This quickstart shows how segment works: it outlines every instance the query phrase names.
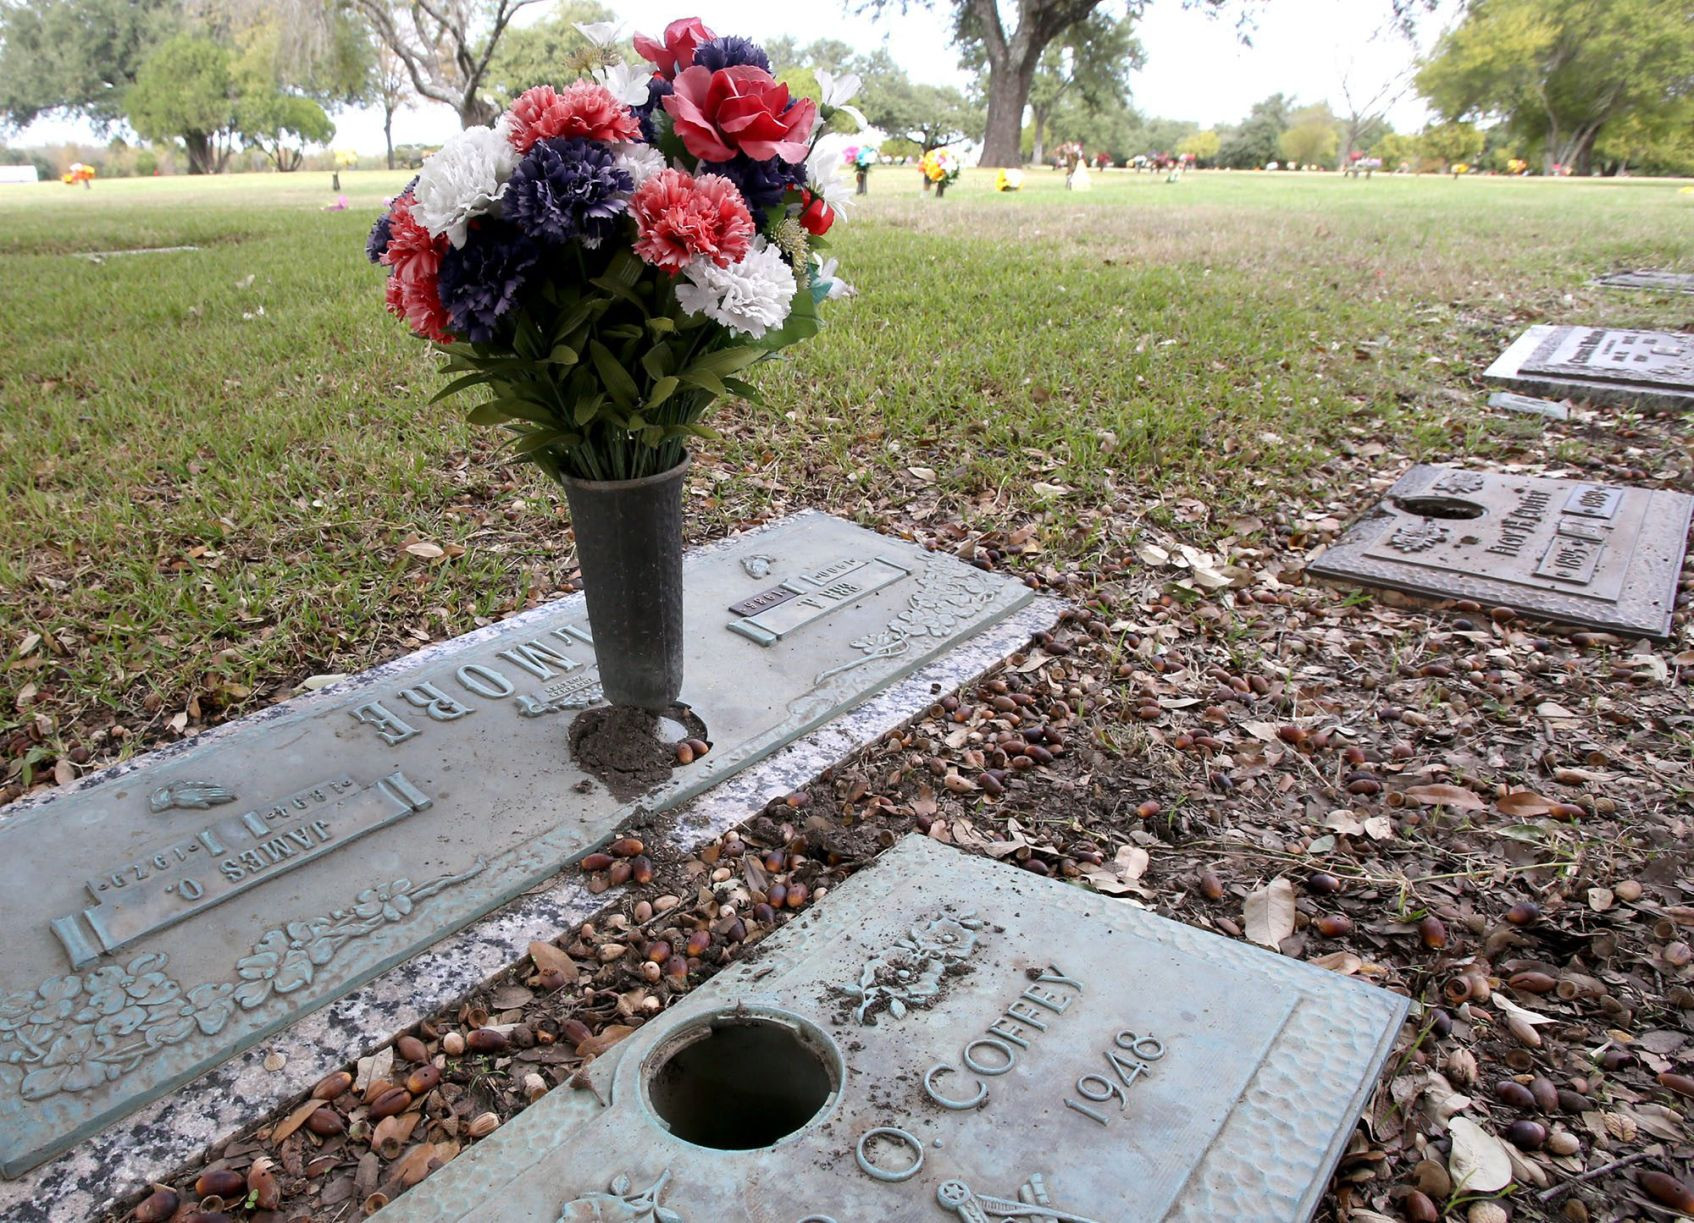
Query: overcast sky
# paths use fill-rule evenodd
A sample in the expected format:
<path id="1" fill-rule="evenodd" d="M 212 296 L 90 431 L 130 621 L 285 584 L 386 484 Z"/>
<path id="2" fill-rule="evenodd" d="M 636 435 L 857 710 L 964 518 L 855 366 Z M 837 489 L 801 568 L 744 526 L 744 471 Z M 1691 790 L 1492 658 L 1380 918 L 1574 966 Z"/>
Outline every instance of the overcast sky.
<path id="1" fill-rule="evenodd" d="M 1241 45 L 1232 15 L 1217 18 L 1185 8 L 1179 0 L 1155 0 L 1138 28 L 1148 65 L 1132 79 L 1133 103 L 1143 114 L 1196 121 L 1205 126 L 1239 121 L 1255 102 L 1279 90 L 1305 102 L 1328 101 L 1338 112 L 1343 108 L 1343 82 L 1365 99 L 1405 73 L 1419 49 L 1389 27 L 1391 0 L 1270 0 L 1259 8 L 1250 46 Z M 766 0 L 701 0 L 689 8 L 719 34 L 735 33 L 759 39 L 788 34 L 803 42 L 824 37 L 845 39 L 868 50 L 885 43 L 914 79 L 943 84 L 965 84 L 942 12 L 915 5 L 904 17 L 892 11 L 879 18 L 852 15 L 840 0 L 802 0 L 778 6 Z M 443 105 L 409 107 L 395 118 L 395 142 L 437 143 L 458 127 L 455 114 Z M 379 154 L 383 147 L 380 112 L 337 112 L 334 148 Z M 615 0 L 610 6 L 631 29 L 656 33 L 681 10 L 678 0 Z M 40 121 L 25 131 L 19 144 L 90 138 L 82 125 Z M 1390 114 L 1398 130 L 1416 130 L 1427 118 L 1421 102 L 1408 90 Z M 1417 42 L 1430 45 L 1447 13 L 1424 18 Z"/>

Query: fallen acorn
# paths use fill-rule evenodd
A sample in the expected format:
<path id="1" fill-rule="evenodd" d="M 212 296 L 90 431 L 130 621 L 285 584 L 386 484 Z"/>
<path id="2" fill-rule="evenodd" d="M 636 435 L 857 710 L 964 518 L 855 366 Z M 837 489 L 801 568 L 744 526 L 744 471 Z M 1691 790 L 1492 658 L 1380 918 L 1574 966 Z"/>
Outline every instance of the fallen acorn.
<path id="1" fill-rule="evenodd" d="M 1341 881 L 1331 874 L 1323 872 L 1313 872 L 1306 877 L 1305 884 L 1306 890 L 1312 893 L 1322 895 L 1330 895 L 1339 891 L 1341 887 Z"/>
<path id="2" fill-rule="evenodd" d="M 606 882 L 615 887 L 620 887 L 629 882 L 629 877 L 635 873 L 635 868 L 628 858 L 620 858 L 606 868 Z"/>
<path id="3" fill-rule="evenodd" d="M 440 1083 L 442 1077 L 440 1069 L 431 1064 L 425 1064 L 414 1070 L 405 1081 L 405 1089 L 414 1096 L 423 1096 Z"/>
<path id="4" fill-rule="evenodd" d="M 419 1063 L 426 1062 L 428 1058 L 427 1049 L 423 1042 L 415 1036 L 407 1034 L 400 1037 L 396 1040 L 394 1047 L 397 1054 L 408 1062 Z"/>
<path id="5" fill-rule="evenodd" d="M 252 1207 L 262 1211 L 274 1211 L 280 1206 L 281 1198 L 280 1186 L 272 1169 L 273 1163 L 269 1158 L 259 1157 L 250 1168 L 247 1177 L 247 1186 Z"/>
<path id="6" fill-rule="evenodd" d="M 644 955 L 646 959 L 652 962 L 661 964 L 670 958 L 673 953 L 671 942 L 661 939 L 649 943 L 645 949 Z"/>
<path id="7" fill-rule="evenodd" d="M 316 1084 L 311 1093 L 312 1098 L 327 1101 L 335 1099 L 346 1092 L 353 1084 L 354 1076 L 346 1070 L 339 1070 L 328 1075 Z"/>
<path id="8" fill-rule="evenodd" d="M 1694 1191 L 1674 1177 L 1658 1171 L 1643 1171 L 1638 1176 L 1638 1182 L 1646 1193 L 1657 1202 L 1684 1213 L 1694 1212 Z"/>
<path id="9" fill-rule="evenodd" d="M 500 1124 L 500 1119 L 496 1113 L 490 1111 L 478 1115 L 469 1122 L 466 1129 L 467 1134 L 474 1139 L 480 1139 L 492 1133 Z"/>
<path id="10" fill-rule="evenodd" d="M 1502 1102 L 1515 1107 L 1526 1109 L 1536 1107 L 1536 1098 L 1529 1088 L 1514 1080 L 1509 1079 L 1496 1082 L 1494 1090 L 1496 1095 Z"/>
<path id="11" fill-rule="evenodd" d="M 477 1028 L 466 1037 L 466 1045 L 471 1051 L 484 1054 L 504 1051 L 509 1046 L 509 1040 L 505 1034 L 496 1030 L 487 1028 Z"/>
<path id="12" fill-rule="evenodd" d="M 1422 918 L 1417 925 L 1420 939 L 1425 947 L 1432 950 L 1444 949 L 1448 944 L 1447 928 L 1437 916 L 1430 914 Z"/>
<path id="13" fill-rule="evenodd" d="M 565 1041 L 574 1046 L 579 1045 L 591 1038 L 592 1034 L 588 1026 L 579 1019 L 571 1018 L 563 1021 L 561 1025 L 561 1034 Z"/>
<path id="14" fill-rule="evenodd" d="M 461 1056 L 466 1050 L 466 1040 L 460 1033 L 451 1031 L 442 1036 L 441 1045 L 443 1053 L 451 1057 Z"/>
<path id="15" fill-rule="evenodd" d="M 694 762 L 695 756 L 692 748 L 686 740 L 677 742 L 674 746 L 674 755 L 678 765 L 688 765 Z"/>
<path id="16" fill-rule="evenodd" d="M 1440 1213 L 1432 1200 L 1420 1190 L 1412 1189 L 1407 1193 L 1404 1204 L 1408 1219 L 1415 1223 L 1439 1223 Z"/>
<path id="17" fill-rule="evenodd" d="M 808 889 L 806 885 L 801 883 L 793 883 L 789 885 L 786 900 L 787 908 L 796 909 L 803 907 L 808 897 Z"/>
<path id="18" fill-rule="evenodd" d="M 689 738 L 683 742 L 691 751 L 694 759 L 698 760 L 708 754 L 711 749 L 710 742 L 697 738 Z"/>
<path id="19" fill-rule="evenodd" d="M 412 1094 L 402 1087 L 392 1087 L 377 1098 L 369 1107 L 369 1114 L 372 1118 L 379 1119 L 399 1114 L 409 1108 L 413 1102 Z"/>
<path id="20" fill-rule="evenodd" d="M 1512 989 L 1533 994 L 1544 994 L 1553 991 L 1558 983 L 1556 979 L 1547 973 L 1536 971 L 1526 971 L 1513 974 L 1507 982 Z"/>
<path id="21" fill-rule="evenodd" d="M 689 935 L 686 944 L 686 951 L 688 955 L 697 957 L 704 954 L 709 948 L 711 944 L 711 933 L 706 930 L 696 930 Z"/>
<path id="22" fill-rule="evenodd" d="M 320 1137 L 328 1137 L 345 1132 L 346 1128 L 345 1122 L 339 1113 L 326 1105 L 320 1107 L 308 1116 L 304 1124 L 307 1130 Z"/>
<path id="23" fill-rule="evenodd" d="M 594 852 L 586 855 L 579 860 L 579 865 L 584 872 L 593 872 L 603 870 L 612 865 L 614 860 L 611 855 L 603 852 Z"/>
<path id="24" fill-rule="evenodd" d="M 1540 918 L 1541 912 L 1540 906 L 1532 902 L 1519 902 L 1511 907 L 1505 915 L 1505 920 L 1514 925 L 1523 926 L 1532 924 Z"/>
<path id="25" fill-rule="evenodd" d="M 1580 1150 L 1580 1141 L 1575 1134 L 1566 1130 L 1558 1130 L 1549 1135 L 1546 1142 L 1546 1149 L 1554 1155 L 1565 1156 L 1574 1154 Z"/>
<path id="26" fill-rule="evenodd" d="M 639 855 L 631 859 L 632 878 L 637 884 L 644 885 L 651 882 L 654 876 L 654 868 L 650 859 L 644 855 Z"/>
<path id="27" fill-rule="evenodd" d="M 165 1187 L 159 1187 L 136 1207 L 132 1217 L 139 1223 L 164 1223 L 175 1214 L 180 1204 L 180 1197 L 175 1191 Z"/>
<path id="28" fill-rule="evenodd" d="M 1214 872 L 1206 871 L 1199 878 L 1199 890 L 1206 899 L 1215 901 L 1221 899 L 1224 894 L 1224 886 L 1219 878 Z"/>
<path id="29" fill-rule="evenodd" d="M 1665 1072 L 1656 1076 L 1660 1085 L 1678 1094 L 1688 1097 L 1694 1097 L 1694 1078 L 1672 1072 Z"/>
<path id="30" fill-rule="evenodd" d="M 624 837 L 613 841 L 606 849 L 613 857 L 632 858 L 642 854 L 645 848 L 644 844 L 638 837 Z"/>
<path id="31" fill-rule="evenodd" d="M 1559 1094 L 1555 1084 L 1549 1079 L 1543 1076 L 1536 1076 L 1529 1085 L 1529 1089 L 1537 1105 L 1542 1111 L 1550 1114 L 1558 1112 L 1560 1108 Z"/>
<path id="32" fill-rule="evenodd" d="M 194 1189 L 198 1198 L 217 1196 L 228 1200 L 245 1193 L 246 1183 L 244 1175 L 232 1169 L 214 1169 L 203 1173 L 195 1180 Z"/>
<path id="33" fill-rule="evenodd" d="M 1354 924 L 1350 918 L 1342 914 L 1332 914 L 1320 917 L 1313 923 L 1318 932 L 1326 937 L 1341 937 L 1351 932 Z"/>
<path id="34" fill-rule="evenodd" d="M 1521 1150 L 1530 1151 L 1539 1150 L 1546 1141 L 1547 1133 L 1545 1126 L 1533 1120 L 1522 1119 L 1511 1122 L 1505 1129 L 1505 1138 Z"/>

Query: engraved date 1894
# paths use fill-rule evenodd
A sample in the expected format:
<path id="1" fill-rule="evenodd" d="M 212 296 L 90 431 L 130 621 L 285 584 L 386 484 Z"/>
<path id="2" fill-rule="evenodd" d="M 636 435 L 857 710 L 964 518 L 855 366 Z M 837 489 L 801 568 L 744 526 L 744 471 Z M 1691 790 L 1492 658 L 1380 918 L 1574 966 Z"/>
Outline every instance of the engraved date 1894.
<path id="1" fill-rule="evenodd" d="M 1076 1083 L 1076 1090 L 1089 1104 L 1067 1097 L 1063 1101 L 1064 1105 L 1103 1126 L 1110 1124 L 1110 1115 L 1090 1105 L 1107 1105 L 1116 1100 L 1118 1115 L 1127 1111 L 1129 1100 L 1128 1090 L 1141 1075 L 1150 1073 L 1152 1068 L 1146 1063 L 1157 1061 L 1165 1055 L 1165 1045 L 1154 1036 L 1123 1030 L 1114 1037 L 1114 1047 L 1102 1051 L 1108 1066 L 1108 1073 L 1091 1073 L 1081 1076 Z"/>

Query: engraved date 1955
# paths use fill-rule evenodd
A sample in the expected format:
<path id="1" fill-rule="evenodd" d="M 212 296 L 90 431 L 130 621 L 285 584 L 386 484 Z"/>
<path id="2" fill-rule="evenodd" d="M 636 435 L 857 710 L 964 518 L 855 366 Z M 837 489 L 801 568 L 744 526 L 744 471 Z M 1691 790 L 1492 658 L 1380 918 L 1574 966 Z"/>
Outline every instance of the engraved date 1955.
<path id="1" fill-rule="evenodd" d="M 1108 1073 L 1091 1073 L 1081 1076 L 1076 1083 L 1076 1090 L 1090 1105 L 1068 1097 L 1063 1100 L 1064 1105 L 1103 1126 L 1110 1124 L 1110 1115 L 1091 1105 L 1106 1105 L 1115 1100 L 1118 1114 L 1126 1113 L 1129 1102 L 1128 1090 L 1142 1075 L 1151 1073 L 1152 1068 L 1146 1063 L 1157 1061 L 1165 1055 L 1166 1047 L 1155 1037 L 1124 1029 L 1114 1037 L 1114 1047 L 1102 1051 L 1108 1067 Z"/>

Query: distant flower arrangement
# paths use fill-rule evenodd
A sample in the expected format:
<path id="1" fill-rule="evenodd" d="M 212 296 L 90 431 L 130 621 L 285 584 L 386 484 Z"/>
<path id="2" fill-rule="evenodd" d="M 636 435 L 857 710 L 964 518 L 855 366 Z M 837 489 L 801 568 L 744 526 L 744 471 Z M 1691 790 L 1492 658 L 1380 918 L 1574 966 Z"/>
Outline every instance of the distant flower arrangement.
<path id="1" fill-rule="evenodd" d="M 81 185 L 88 186 L 96 176 L 96 168 L 85 163 L 75 162 L 69 168 L 61 177 L 61 181 L 66 185 Z"/>
<path id="2" fill-rule="evenodd" d="M 445 143 L 372 228 L 366 254 L 388 270 L 387 307 L 421 337 L 447 347 L 449 372 L 461 373 L 441 395 L 485 385 L 494 395 L 470 414 L 477 423 L 501 423 L 516 434 L 518 452 L 556 475 L 625 479 L 667 469 L 678 460 L 688 437 L 710 435 L 697 421 L 713 397 L 754 392 L 736 376 L 778 350 L 817 333 L 819 303 L 852 293 L 824 252 L 826 235 L 849 201 L 842 152 L 848 137 L 820 130 L 837 110 L 860 117 L 847 103 L 860 82 L 819 72 L 822 101 L 796 97 L 773 76 L 767 54 L 745 38 L 716 36 L 696 18 L 671 22 L 660 40 L 637 35 L 633 47 L 653 68 L 632 70 L 611 47 L 617 33 L 611 22 L 578 26 L 593 45 L 595 66 L 579 81 L 527 90 L 491 126 L 467 128 Z"/>
<path id="3" fill-rule="evenodd" d="M 920 170 L 931 183 L 950 185 L 958 179 L 962 171 L 962 161 L 948 149 L 933 149 L 923 155 L 919 162 Z"/>
<path id="4" fill-rule="evenodd" d="M 1002 168 L 997 172 L 993 190 L 1000 192 L 1015 192 L 1020 190 L 1023 184 L 1024 176 L 1021 170 L 1014 168 Z"/>

